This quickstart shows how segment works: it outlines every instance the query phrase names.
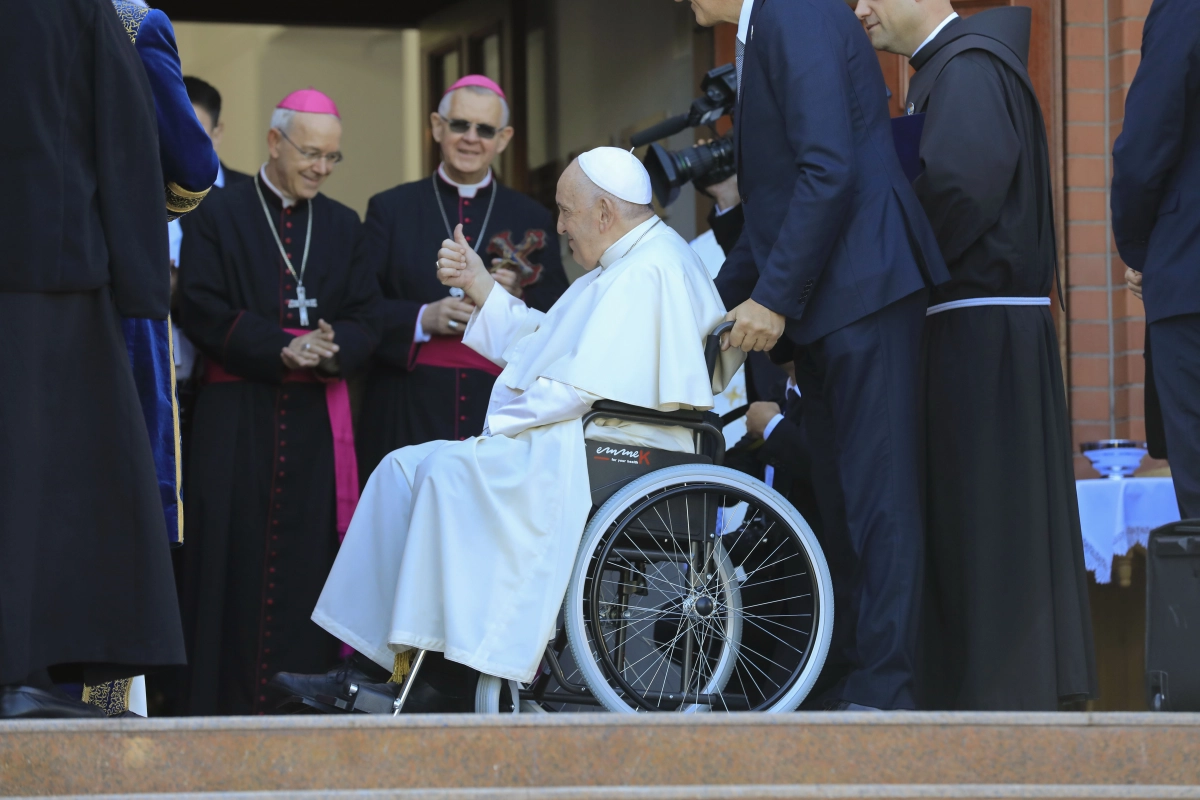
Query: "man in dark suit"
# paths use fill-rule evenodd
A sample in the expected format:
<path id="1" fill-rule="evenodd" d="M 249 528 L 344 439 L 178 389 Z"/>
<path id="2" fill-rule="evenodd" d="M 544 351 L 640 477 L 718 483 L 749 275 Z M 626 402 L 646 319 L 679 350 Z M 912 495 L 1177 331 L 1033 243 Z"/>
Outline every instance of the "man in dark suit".
<path id="1" fill-rule="evenodd" d="M 854 668 L 829 698 L 837 708 L 913 709 L 913 655 L 923 527 L 918 490 L 918 359 L 929 286 L 949 279 L 932 232 L 896 156 L 886 107 L 886 89 L 876 56 L 849 6 L 838 0 L 691 0 L 699 23 L 738 22 L 739 93 L 736 121 L 739 186 L 745 207 L 746 229 L 716 280 L 735 323 L 727 344 L 747 351 L 772 349 L 784 334 L 795 348 L 797 383 L 808 403 L 805 412 L 822 520 L 831 539 L 844 541 L 846 557 L 830 557 L 835 586 L 835 655 L 844 655 Z"/>
<path id="2" fill-rule="evenodd" d="M 1154 359 L 1154 384 L 1160 400 L 1175 489 L 1183 518 L 1200 517 L 1200 349 L 1200 165 L 1200 5 L 1192 0 L 1154 0 L 1144 26 L 1141 63 L 1127 95 L 1123 130 L 1114 147 L 1111 204 L 1114 236 L 1122 260 L 1136 274 L 1130 282 L 1141 287 Z"/>

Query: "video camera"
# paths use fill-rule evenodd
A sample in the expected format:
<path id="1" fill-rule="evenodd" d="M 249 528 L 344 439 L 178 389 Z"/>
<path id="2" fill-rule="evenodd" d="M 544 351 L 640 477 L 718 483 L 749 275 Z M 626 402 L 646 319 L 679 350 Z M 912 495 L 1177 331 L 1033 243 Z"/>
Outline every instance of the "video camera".
<path id="1" fill-rule="evenodd" d="M 700 191 L 735 175 L 735 153 L 732 137 L 723 137 L 708 143 L 671 152 L 657 143 L 652 144 L 643 162 L 650 176 L 653 193 L 664 208 L 678 198 L 681 186 L 691 181 Z M 632 136 L 630 142 L 635 147 L 652 143 L 692 127 L 704 125 L 713 126 L 717 120 L 733 111 L 737 98 L 737 80 L 734 65 L 727 64 L 709 71 L 700 84 L 702 95 L 693 101 L 689 112 L 668 119 Z"/>

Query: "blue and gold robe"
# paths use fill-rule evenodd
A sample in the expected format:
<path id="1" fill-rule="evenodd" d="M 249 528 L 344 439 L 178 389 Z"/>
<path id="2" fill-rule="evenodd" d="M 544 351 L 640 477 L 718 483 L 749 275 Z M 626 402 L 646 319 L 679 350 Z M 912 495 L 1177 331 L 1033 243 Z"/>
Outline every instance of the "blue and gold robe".
<path id="1" fill-rule="evenodd" d="M 167 218 L 173 220 L 197 207 L 216 179 L 219 164 L 210 139 L 197 119 L 185 87 L 173 29 L 165 13 L 126 0 L 113 0 L 113 5 L 142 62 L 154 95 Z M 180 493 L 181 479 L 180 439 L 170 321 L 126 318 L 123 323 L 128 350 L 155 458 L 156 469 L 170 541 L 175 546 L 183 543 L 183 517 Z"/>

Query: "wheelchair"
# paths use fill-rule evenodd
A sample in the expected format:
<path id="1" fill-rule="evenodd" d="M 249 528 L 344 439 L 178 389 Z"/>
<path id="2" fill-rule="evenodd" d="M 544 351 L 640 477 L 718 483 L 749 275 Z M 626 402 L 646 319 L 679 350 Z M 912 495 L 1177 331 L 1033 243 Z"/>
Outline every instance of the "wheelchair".
<path id="1" fill-rule="evenodd" d="M 783 496 L 759 480 L 722 466 L 726 446 L 719 416 L 710 411 L 659 412 L 601 400 L 583 418 L 585 432 L 591 421 L 601 418 L 690 429 L 697 445 L 695 454 L 615 445 L 586 439 L 593 510 L 583 534 L 564 602 L 559 630 L 546 649 L 540 674 L 524 687 L 482 675 L 476 693 L 477 713 L 581 711 L 705 713 L 719 711 L 787 712 L 799 706 L 815 683 L 829 650 L 833 623 L 833 590 L 827 563 L 811 527 Z M 707 338 L 705 351 L 710 375 L 716 369 L 720 337 L 733 326 L 727 321 Z"/>
<path id="2" fill-rule="evenodd" d="M 797 708 L 815 683 L 829 651 L 834 617 L 832 584 L 826 560 L 810 526 L 782 495 L 752 476 L 721 466 L 726 450 L 721 418 L 711 411 L 660 412 L 601 400 L 584 416 L 583 425 L 601 419 L 683 428 L 692 431 L 695 453 L 643 448 L 585 438 L 593 509 L 583 533 L 554 638 L 548 644 L 538 675 L 528 686 L 480 674 L 475 691 L 475 713 L 544 713 L 582 711 L 703 713 L 723 711 L 788 712 Z M 398 696 L 364 697 L 338 708 L 373 713 L 400 714 L 426 653 L 419 650 Z M 733 327 L 727 321 L 706 339 L 705 356 L 710 375 L 715 372 L 721 335 Z"/>

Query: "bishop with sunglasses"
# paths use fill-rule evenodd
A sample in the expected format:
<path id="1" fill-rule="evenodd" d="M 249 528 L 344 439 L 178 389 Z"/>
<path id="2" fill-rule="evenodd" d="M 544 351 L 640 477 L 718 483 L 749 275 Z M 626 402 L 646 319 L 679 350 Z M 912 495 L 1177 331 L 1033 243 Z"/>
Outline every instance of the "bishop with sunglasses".
<path id="1" fill-rule="evenodd" d="M 490 265 L 496 282 L 537 310 L 546 311 L 568 287 L 551 212 L 533 200 L 499 183 L 491 167 L 513 136 L 505 94 L 496 83 L 481 75 L 468 75 L 450 86 L 431 119 L 433 137 L 440 147 L 442 162 L 430 177 L 384 191 L 371 199 L 364 228 L 364 259 L 377 276 L 383 295 L 384 333 L 367 380 L 359 431 L 359 473 L 365 480 L 385 454 L 405 446 L 436 440 L 461 440 L 482 432 L 490 392 L 499 368 L 460 343 L 474 305 L 439 282 L 435 263 L 440 245 L 460 223 L 468 243 Z"/>
<path id="2" fill-rule="evenodd" d="M 252 714 L 273 710 L 266 680 L 280 670 L 323 671 L 337 658 L 338 643 L 308 620 L 359 495 L 346 379 L 365 366 L 379 336 L 378 291 L 373 274 L 355 257 L 361 228 L 357 213 L 319 192 L 340 159 L 341 121 L 334 101 L 314 89 L 290 93 L 275 110 L 267 138 L 269 160 L 253 179 L 221 190 L 185 220 L 182 249 L 181 304 L 183 330 L 207 358 L 196 403 L 188 465 L 184 608 L 191 674 L 189 709 L 193 714 Z"/>

